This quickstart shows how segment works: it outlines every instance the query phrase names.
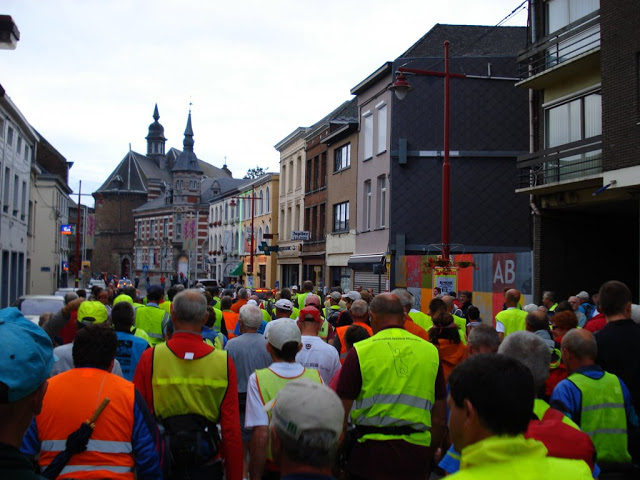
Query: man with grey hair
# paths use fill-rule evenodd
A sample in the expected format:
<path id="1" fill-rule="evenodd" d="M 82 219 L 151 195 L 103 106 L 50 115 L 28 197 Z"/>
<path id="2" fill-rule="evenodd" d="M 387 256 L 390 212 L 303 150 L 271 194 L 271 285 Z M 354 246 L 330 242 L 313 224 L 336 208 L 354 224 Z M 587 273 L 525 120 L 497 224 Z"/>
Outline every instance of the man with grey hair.
<path id="1" fill-rule="evenodd" d="M 585 316 L 584 312 L 580 310 L 581 302 L 580 298 L 577 296 L 569 296 L 568 302 L 572 309 L 578 320 L 578 327 L 582 328 L 587 321 L 587 317 Z"/>
<path id="2" fill-rule="evenodd" d="M 172 316 L 175 332 L 166 343 L 161 343 L 143 353 L 134 376 L 134 382 L 152 412 L 164 427 L 173 462 L 169 479 L 207 478 L 222 479 L 221 451 L 224 455 L 225 478 L 237 480 L 242 478 L 242 447 L 238 401 L 237 376 L 234 362 L 225 351 L 217 349 L 203 342 L 201 331 L 207 317 L 207 305 L 205 296 L 198 290 L 190 289 L 176 295 L 171 306 Z M 224 445 L 220 445 L 217 430 L 218 422 L 221 428 Z M 185 445 L 196 445 L 186 449 Z"/>
<path id="3" fill-rule="evenodd" d="M 498 332 L 491 326 L 482 324 L 470 330 L 468 341 L 469 354 L 472 355 L 483 353 L 497 353 L 500 343 Z"/>
<path id="4" fill-rule="evenodd" d="M 343 426 L 344 410 L 341 400 L 330 388 L 304 379 L 290 381 L 277 393 L 275 401 L 270 406 L 270 430 L 272 451 L 275 463 L 279 466 L 282 478 L 297 479 L 303 478 L 330 479 Z"/>
<path id="5" fill-rule="evenodd" d="M 242 434 L 244 470 L 243 478 L 247 478 L 249 444 L 253 430 L 244 428 L 247 390 L 247 386 L 250 375 L 256 370 L 266 368 L 272 363 L 271 357 L 267 351 L 266 340 L 262 334 L 257 332 L 262 322 L 262 313 L 259 307 L 252 305 L 245 305 L 240 309 L 239 320 L 240 335 L 229 340 L 225 348 L 235 364 L 238 382 L 238 399 Z"/>
<path id="6" fill-rule="evenodd" d="M 544 414 L 544 411 L 540 416 L 538 411 L 543 403 L 546 410 L 550 406 L 543 400 L 539 398 L 543 392 L 545 382 L 549 374 L 550 351 L 548 345 L 539 337 L 532 332 L 522 331 L 517 331 L 505 338 L 498 350 L 499 354 L 509 356 L 522 362 L 531 372 L 535 381 L 536 400 L 534 404 L 534 411 L 540 419 Z"/>
<path id="7" fill-rule="evenodd" d="M 409 317 L 415 323 L 427 331 L 433 326 L 430 316 L 414 308 L 415 304 L 415 297 L 407 290 L 403 288 L 396 288 L 390 293 L 393 293 L 399 297 L 406 313 Z"/>
<path id="8" fill-rule="evenodd" d="M 608 472 L 607 463 L 631 464 L 631 457 L 628 450 L 628 426 L 637 427 L 637 417 L 631 404 L 630 393 L 622 379 L 604 370 L 594 362 L 597 355 L 597 345 L 592 333 L 584 329 L 573 329 L 565 334 L 562 341 L 562 359 L 569 373 L 569 377 L 559 382 L 552 392 L 550 402 L 553 407 L 563 412 L 584 430 L 592 439 L 596 449 L 599 464 L 604 474 Z"/>

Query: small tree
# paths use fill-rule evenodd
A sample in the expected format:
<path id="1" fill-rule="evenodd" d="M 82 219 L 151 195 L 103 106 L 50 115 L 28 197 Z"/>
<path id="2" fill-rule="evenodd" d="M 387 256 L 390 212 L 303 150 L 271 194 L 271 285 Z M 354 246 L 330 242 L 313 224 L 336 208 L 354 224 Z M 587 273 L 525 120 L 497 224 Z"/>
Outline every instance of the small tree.
<path id="1" fill-rule="evenodd" d="M 254 167 L 256 168 L 249 168 L 247 172 L 243 178 L 246 179 L 254 179 L 258 178 L 263 175 L 266 174 L 268 169 L 258 166 Z"/>

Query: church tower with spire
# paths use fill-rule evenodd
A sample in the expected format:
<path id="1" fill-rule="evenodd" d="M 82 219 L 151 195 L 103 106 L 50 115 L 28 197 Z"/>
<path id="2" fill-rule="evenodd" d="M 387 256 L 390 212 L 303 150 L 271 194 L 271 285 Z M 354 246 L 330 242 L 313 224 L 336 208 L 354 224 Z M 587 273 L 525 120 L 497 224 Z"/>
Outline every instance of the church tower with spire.
<path id="1" fill-rule="evenodd" d="M 186 129 L 184 133 L 183 150 L 176 160 L 172 169 L 173 179 L 173 196 L 174 204 L 183 204 L 187 203 L 196 204 L 200 203 L 200 198 L 201 194 L 200 183 L 204 173 L 194 152 L 194 146 L 193 133 L 191 119 L 191 110 L 189 112 Z"/>
<path id="2" fill-rule="evenodd" d="M 154 121 L 153 123 L 149 125 L 149 132 L 146 138 L 147 142 L 147 157 L 154 159 L 159 168 L 163 169 L 166 168 L 165 147 L 166 139 L 164 136 L 164 128 L 158 121 L 160 117 L 157 104 L 156 103 L 153 115 Z"/>

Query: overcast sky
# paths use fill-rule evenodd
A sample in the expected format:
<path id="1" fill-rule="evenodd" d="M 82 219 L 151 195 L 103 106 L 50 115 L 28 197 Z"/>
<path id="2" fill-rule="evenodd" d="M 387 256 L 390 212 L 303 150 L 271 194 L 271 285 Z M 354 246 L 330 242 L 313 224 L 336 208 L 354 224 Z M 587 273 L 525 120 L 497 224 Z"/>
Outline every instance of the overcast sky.
<path id="1" fill-rule="evenodd" d="M 519 0 L 240 0 L 223 2 L 216 0 L 2 0 L 0 14 L 11 14 L 22 35 L 16 50 L 0 50 L 0 83 L 29 122 L 74 165 L 70 172 L 70 186 L 76 193 L 81 179 L 83 194 L 96 190 L 131 148 L 146 154 L 146 137 L 156 101 L 167 140 L 167 148 L 181 148 L 190 100 L 197 157 L 221 168 L 225 160 L 236 178 L 241 178 L 249 169 L 258 165 L 278 172 L 279 153 L 272 147 L 299 126 L 310 126 L 350 97 L 349 90 L 387 61 L 399 56 L 437 23 L 495 25 L 523 3 Z M 526 25 L 526 11 L 522 7 L 505 25 Z"/>

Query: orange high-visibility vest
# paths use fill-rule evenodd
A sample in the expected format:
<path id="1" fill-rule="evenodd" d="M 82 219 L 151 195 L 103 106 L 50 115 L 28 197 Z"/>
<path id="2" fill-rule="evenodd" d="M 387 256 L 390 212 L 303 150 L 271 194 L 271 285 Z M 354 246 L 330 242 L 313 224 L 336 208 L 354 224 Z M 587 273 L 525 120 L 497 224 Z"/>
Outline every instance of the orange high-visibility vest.
<path id="1" fill-rule="evenodd" d="M 341 326 L 336 329 L 336 334 L 340 340 L 341 349 L 339 353 L 340 359 L 341 364 L 343 364 L 347 355 L 346 344 L 344 337 L 347 329 L 350 325 L 346 326 Z M 354 322 L 353 325 L 357 325 L 365 328 L 368 332 L 370 336 L 373 336 L 372 328 L 365 323 L 361 322 Z"/>
<path id="2" fill-rule="evenodd" d="M 133 480 L 135 462 L 131 442 L 134 423 L 134 406 L 135 388 L 133 384 L 120 377 L 103 370 L 92 368 L 75 368 L 49 379 L 49 386 L 44 398 L 42 411 L 36 418 L 37 432 L 42 445 L 39 463 L 43 470 L 50 464 L 57 454 L 64 450 L 68 435 L 79 428 L 83 422 L 90 418 L 105 397 L 109 398 L 110 402 L 97 420 L 86 451 L 73 455 L 58 478 L 63 479 L 104 479 Z"/>

